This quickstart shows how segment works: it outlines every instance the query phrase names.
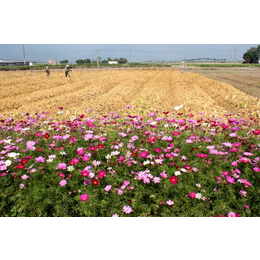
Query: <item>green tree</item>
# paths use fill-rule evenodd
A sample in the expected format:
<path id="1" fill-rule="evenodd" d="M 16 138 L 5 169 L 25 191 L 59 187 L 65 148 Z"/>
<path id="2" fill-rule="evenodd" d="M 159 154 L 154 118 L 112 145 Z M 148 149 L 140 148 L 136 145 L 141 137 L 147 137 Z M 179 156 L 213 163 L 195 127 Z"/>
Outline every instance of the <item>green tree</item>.
<path id="1" fill-rule="evenodd" d="M 69 63 L 68 60 L 64 60 L 60 61 L 60 64 L 64 64 Z"/>
<path id="2" fill-rule="evenodd" d="M 84 64 L 84 60 L 83 59 L 80 59 L 76 60 L 76 62 L 78 65 L 83 64 Z"/>
<path id="3" fill-rule="evenodd" d="M 91 59 L 87 58 L 89 59 L 85 59 L 85 63 L 88 64 L 86 63 L 91 63 Z"/>
<path id="4" fill-rule="evenodd" d="M 246 63 L 257 63 L 259 59 L 259 55 L 260 47 L 259 44 L 257 48 L 256 47 L 252 47 L 244 53 L 243 58 L 244 59 Z"/>
<path id="5" fill-rule="evenodd" d="M 119 58 L 121 59 L 118 59 L 118 63 L 123 64 L 127 63 L 127 59 L 123 58 Z"/>

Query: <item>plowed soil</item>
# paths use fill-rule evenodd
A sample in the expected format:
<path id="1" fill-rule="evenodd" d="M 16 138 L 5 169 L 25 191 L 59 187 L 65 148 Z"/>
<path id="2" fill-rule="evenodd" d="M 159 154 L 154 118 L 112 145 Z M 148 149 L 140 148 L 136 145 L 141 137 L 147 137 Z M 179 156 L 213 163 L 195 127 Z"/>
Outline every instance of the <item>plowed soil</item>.
<path id="1" fill-rule="evenodd" d="M 44 111 L 50 111 L 52 115 L 57 115 L 58 107 L 64 107 L 64 114 L 70 117 L 75 114 L 84 114 L 86 110 L 93 109 L 96 114 L 104 115 L 110 112 L 135 113 L 141 114 L 156 111 L 160 112 L 167 111 L 173 112 L 175 106 L 184 105 L 178 112 L 184 113 L 193 113 L 202 112 L 208 115 L 222 115 L 226 113 L 231 113 L 240 116 L 250 116 L 259 117 L 260 113 L 260 101 L 258 97 L 252 96 L 241 91 L 226 83 L 217 81 L 195 73 L 187 72 L 182 73 L 176 70 L 139 69 L 141 70 L 120 70 L 106 71 L 108 70 L 76 71 L 71 71 L 71 79 L 67 80 L 63 71 L 51 71 L 50 77 L 47 77 L 44 71 L 8 72 L 0 72 L 0 115 L 5 117 L 10 115 L 18 116 L 22 113 L 40 113 Z M 125 108 L 128 105 L 132 106 L 131 112 Z"/>

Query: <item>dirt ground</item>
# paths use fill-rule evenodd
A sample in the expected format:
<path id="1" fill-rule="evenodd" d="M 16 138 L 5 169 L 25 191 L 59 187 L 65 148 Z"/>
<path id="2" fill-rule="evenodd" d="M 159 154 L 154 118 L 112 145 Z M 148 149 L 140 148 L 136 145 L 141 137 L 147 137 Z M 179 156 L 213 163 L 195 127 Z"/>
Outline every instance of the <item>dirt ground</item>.
<path id="1" fill-rule="evenodd" d="M 66 79 L 63 71 L 51 71 L 51 76 L 47 77 L 44 71 L 34 71 L 0 72 L 0 115 L 5 117 L 10 115 L 18 116 L 22 113 L 40 113 L 46 110 L 57 116 L 58 107 L 64 107 L 64 113 L 70 117 L 76 114 L 81 114 L 92 108 L 96 114 L 103 115 L 113 112 L 120 112 L 124 114 L 137 114 L 141 115 L 153 111 L 161 112 L 166 111 L 175 112 L 174 107 L 181 105 L 184 107 L 177 112 L 186 113 L 194 113 L 201 112 L 207 115 L 222 115 L 226 113 L 231 113 L 240 116 L 252 116 L 259 117 L 260 113 L 259 90 L 259 75 L 254 72 L 246 71 L 245 74 L 226 71 L 220 73 L 216 70 L 198 71 L 184 71 L 164 69 L 134 69 L 130 70 L 75 70 L 71 72 L 71 79 Z M 220 80 L 226 81 L 231 84 L 237 84 L 236 88 L 226 83 Z M 126 109 L 127 104 L 133 107 L 131 111 Z M 243 89 L 244 93 L 237 88 Z"/>

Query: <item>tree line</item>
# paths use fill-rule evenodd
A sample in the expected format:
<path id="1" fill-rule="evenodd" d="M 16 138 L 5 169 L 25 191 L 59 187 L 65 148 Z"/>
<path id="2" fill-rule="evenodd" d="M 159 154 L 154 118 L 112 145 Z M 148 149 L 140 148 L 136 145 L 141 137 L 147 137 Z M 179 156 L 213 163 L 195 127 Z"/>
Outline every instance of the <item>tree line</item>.
<path id="1" fill-rule="evenodd" d="M 258 47 L 252 47 L 245 52 L 243 56 L 244 61 L 245 59 L 244 63 L 259 63 L 260 55 L 260 45 L 256 46 Z"/>
<path id="2" fill-rule="evenodd" d="M 82 65 L 84 64 L 97 63 L 97 60 L 99 61 L 99 63 L 108 63 L 110 61 L 116 61 L 120 64 L 124 64 L 128 62 L 128 60 L 124 58 L 113 58 L 115 59 L 108 58 L 107 60 L 103 59 L 102 61 L 101 57 L 98 57 L 98 59 L 96 60 L 92 59 L 92 60 L 88 58 L 89 59 L 80 59 L 76 60 L 77 65 L 78 64 L 82 64 Z"/>

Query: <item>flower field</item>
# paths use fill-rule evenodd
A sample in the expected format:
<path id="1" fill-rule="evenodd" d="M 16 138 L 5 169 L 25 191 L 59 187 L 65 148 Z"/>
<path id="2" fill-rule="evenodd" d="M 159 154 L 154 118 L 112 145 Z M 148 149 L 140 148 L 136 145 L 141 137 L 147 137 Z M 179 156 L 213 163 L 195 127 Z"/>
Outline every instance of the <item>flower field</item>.
<path id="1" fill-rule="evenodd" d="M 136 96 L 128 94 L 129 89 L 122 89 L 122 85 L 111 86 L 111 91 L 96 98 L 96 109 L 90 109 L 90 101 L 86 100 L 88 107 L 81 113 L 77 113 L 82 105 L 79 99 L 70 100 L 69 92 L 64 94 L 69 98 L 68 108 L 61 106 L 68 101 L 62 94 L 60 97 L 61 105 L 54 106 L 56 98 L 39 99 L 40 109 L 44 102 L 51 112 L 38 112 L 37 102 L 33 101 L 30 108 L 28 101 L 40 93 L 36 90 L 24 89 L 27 93 L 27 101 L 20 107 L 18 98 L 7 104 L 7 108 L 3 108 L 3 115 L 0 119 L 0 216 L 48 216 L 131 217 L 171 217 L 175 216 L 188 217 L 254 217 L 260 215 L 260 130 L 257 109 L 259 104 L 249 97 L 244 102 L 244 108 L 234 101 L 242 102 L 243 92 L 229 104 L 228 96 L 237 93 L 228 90 L 228 85 L 221 85 L 225 94 L 218 92 L 206 87 L 207 79 L 201 76 L 173 72 L 133 71 L 126 71 L 125 85 L 131 78 L 133 93 L 138 92 Z M 119 77 L 117 82 L 121 82 L 123 75 L 115 76 L 103 71 L 105 77 Z M 199 93 L 195 86 L 201 79 L 203 92 Z M 176 84 L 176 93 L 169 88 L 174 80 Z M 142 80 L 146 90 L 138 90 Z M 219 87 L 217 82 L 209 81 L 212 86 Z M 11 110 L 11 104 L 17 104 L 18 108 Z M 133 80 L 132 74 L 136 75 L 141 80 Z M 21 114 L 20 109 L 31 109 Z M 108 81 L 103 81 L 105 86 L 110 85 Z M 1 87 L 1 96 L 6 94 Z M 26 94 L 18 91 L 17 96 Z M 168 89 L 173 98 L 167 95 Z M 156 86 L 153 75 L 158 81 Z M 92 80 L 101 80 L 93 76 Z M 150 77 L 151 83 L 145 83 Z M 186 85 L 180 89 L 185 80 Z M 101 96 L 105 99 L 102 105 Z M 48 90 L 38 90 L 42 93 Z M 10 111 L 16 111 L 12 116 Z M 104 91 L 100 85 L 100 91 Z"/>
<path id="2" fill-rule="evenodd" d="M 0 164 L 1 216 L 151 216 L 259 216 L 260 199 L 259 165 L 260 149 L 258 121 L 254 118 L 245 119 L 236 119 L 227 114 L 225 118 L 204 118 L 200 115 L 187 115 L 186 119 L 176 113 L 171 114 L 167 111 L 161 114 L 151 113 L 145 118 L 137 115 L 131 115 L 131 106 L 126 107 L 130 114 L 124 118 L 114 112 L 97 118 L 91 117 L 91 111 L 69 120 L 55 120 L 44 113 L 31 116 L 25 114 L 23 119 L 15 123 L 11 117 L 1 121 L 0 126 L 2 136 L 0 142 L 1 157 Z"/>

